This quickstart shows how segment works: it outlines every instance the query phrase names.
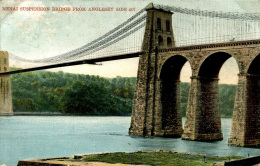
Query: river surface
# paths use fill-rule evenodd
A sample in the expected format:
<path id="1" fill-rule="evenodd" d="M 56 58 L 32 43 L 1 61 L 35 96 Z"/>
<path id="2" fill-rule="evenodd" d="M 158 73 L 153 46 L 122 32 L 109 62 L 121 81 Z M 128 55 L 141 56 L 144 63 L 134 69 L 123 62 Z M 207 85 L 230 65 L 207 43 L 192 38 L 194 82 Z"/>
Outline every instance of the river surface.
<path id="1" fill-rule="evenodd" d="M 66 156 L 72 156 L 75 154 L 82 154 L 100 152 L 133 151 L 142 150 L 172 150 L 182 152 L 189 152 L 213 155 L 237 155 L 248 156 L 260 155 L 260 149 L 229 146 L 226 144 L 230 133 L 231 121 L 233 119 L 228 118 L 222 119 L 222 129 L 224 136 L 224 141 L 208 142 L 202 142 L 182 140 L 178 138 L 133 138 L 128 136 L 128 129 L 130 125 L 130 117 L 107 117 L 61 116 L 2 116 L 0 119 L 0 165 L 5 164 L 8 166 L 17 166 L 18 160 L 40 158 Z"/>

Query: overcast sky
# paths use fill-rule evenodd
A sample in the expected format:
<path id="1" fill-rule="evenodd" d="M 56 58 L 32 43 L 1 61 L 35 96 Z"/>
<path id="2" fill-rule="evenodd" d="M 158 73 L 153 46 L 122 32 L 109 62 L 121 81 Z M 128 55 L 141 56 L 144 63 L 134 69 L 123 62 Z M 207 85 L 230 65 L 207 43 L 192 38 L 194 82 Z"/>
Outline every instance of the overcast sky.
<path id="1" fill-rule="evenodd" d="M 1 19 L 0 26 L 0 49 L 7 51 L 17 56 L 29 59 L 38 59 L 53 56 L 70 51 L 83 45 L 93 40 L 112 29 L 121 23 L 151 2 L 192 9 L 209 10 L 229 12 L 240 12 L 255 13 L 259 12 L 260 4 L 259 0 L 247 0 L 243 1 L 239 0 L 166 0 L 163 1 L 159 0 L 101 0 L 46 0 L 38 1 L 32 0 L 28 1 L 10 0 L 0 0 L 0 13 Z M 81 73 L 94 75 L 98 75 L 106 77 L 113 77 L 120 76 L 133 77 L 137 75 L 138 57 L 132 59 L 107 62 L 100 66 L 83 65 L 57 69 L 67 72 Z M 16 11 L 3 11 L 2 7 L 86 7 L 86 9 L 93 7 L 117 7 L 136 8 L 136 12 L 132 11 L 122 12 L 92 12 L 88 11 L 78 12 L 64 12 L 44 11 L 40 12 Z M 236 84 L 236 76 L 238 72 L 237 64 L 231 59 L 224 64 L 220 74 L 220 83 L 229 83 Z M 189 82 L 189 78 L 191 74 L 188 63 L 182 71 L 182 81 Z M 14 65 L 19 66 L 19 64 Z"/>

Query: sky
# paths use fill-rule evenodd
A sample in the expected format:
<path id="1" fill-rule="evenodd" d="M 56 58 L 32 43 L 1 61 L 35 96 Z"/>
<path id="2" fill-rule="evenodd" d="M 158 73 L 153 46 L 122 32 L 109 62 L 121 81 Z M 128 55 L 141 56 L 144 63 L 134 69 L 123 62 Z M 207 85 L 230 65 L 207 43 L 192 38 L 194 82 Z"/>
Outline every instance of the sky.
<path id="1" fill-rule="evenodd" d="M 37 0 L 0 0 L 0 50 L 7 51 L 14 55 L 28 59 L 39 59 L 53 56 L 73 50 L 95 39 L 104 34 L 126 20 L 151 2 L 158 4 L 162 4 L 185 8 L 193 9 L 217 11 L 229 12 L 254 13 L 259 12 L 260 1 L 256 0 L 192 0 L 166 0 L 162 1 L 158 0 Z M 95 75 L 99 75 L 105 77 L 114 77 L 118 76 L 129 77 L 136 77 L 139 58 L 133 58 L 124 60 L 105 62 L 101 65 L 82 65 L 52 69 L 52 71 L 62 71 L 66 72 Z M 50 7 L 50 10 L 54 7 L 80 7 L 88 9 L 94 7 L 102 7 L 125 8 L 129 9 L 134 7 L 135 11 L 90 11 L 4 11 L 2 7 L 18 7 L 19 9 L 23 7 Z M 235 60 L 231 58 L 223 66 L 220 72 L 220 83 L 236 84 L 237 80 L 238 68 Z M 183 68 L 181 75 L 181 81 L 186 82 L 190 82 L 191 71 L 188 62 Z M 18 67 L 25 67 L 20 63 L 10 61 L 11 65 Z"/>

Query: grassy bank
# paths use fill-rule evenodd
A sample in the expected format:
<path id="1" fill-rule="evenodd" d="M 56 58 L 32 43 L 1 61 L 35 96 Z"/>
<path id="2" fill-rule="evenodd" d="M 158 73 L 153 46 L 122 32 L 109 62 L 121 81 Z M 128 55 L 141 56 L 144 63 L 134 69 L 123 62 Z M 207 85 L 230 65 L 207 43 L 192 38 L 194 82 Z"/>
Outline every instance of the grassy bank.
<path id="1" fill-rule="evenodd" d="M 93 161 L 103 162 L 110 163 L 115 164 L 113 163 L 132 164 L 142 165 L 161 166 L 195 166 L 212 166 L 214 163 L 228 161 L 234 159 L 240 159 L 244 157 L 238 156 L 213 156 L 198 154 L 184 153 L 180 153 L 172 151 L 152 151 L 150 152 L 140 152 L 126 153 L 122 152 L 110 153 L 95 155 L 89 155 L 84 157 L 83 160 L 88 162 Z"/>

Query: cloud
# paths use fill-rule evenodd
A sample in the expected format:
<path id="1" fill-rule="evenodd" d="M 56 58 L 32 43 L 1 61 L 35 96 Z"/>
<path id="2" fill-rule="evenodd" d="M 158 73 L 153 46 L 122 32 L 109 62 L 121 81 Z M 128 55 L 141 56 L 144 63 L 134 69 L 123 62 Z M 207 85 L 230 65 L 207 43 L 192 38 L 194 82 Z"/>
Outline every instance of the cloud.
<path id="1" fill-rule="evenodd" d="M 30 19 L 30 21 L 44 21 L 44 15 L 48 14 L 44 11 L 3 11 L 5 12 L 0 12 L 0 17 L 1 21 L 0 22 L 0 26 L 2 26 L 6 22 L 11 21 L 8 19 L 17 18 L 17 17 L 19 18 L 18 22 L 20 22 L 27 19 Z M 19 7 L 17 8 L 24 7 L 46 7 L 43 3 L 43 2 L 35 0 L 24 1 L 20 0 L 16 1 L 12 0 L 7 0 L 9 1 L 0 1 L 0 6 L 3 7 Z"/>
<path id="2" fill-rule="evenodd" d="M 15 24 L 18 28 L 24 30 L 28 29 L 29 25 L 24 23 L 18 23 L 16 24 Z"/>
<path id="3" fill-rule="evenodd" d="M 56 34 L 57 30 L 55 29 L 47 29 L 45 32 L 46 37 L 47 36 L 51 35 Z"/>
<path id="4" fill-rule="evenodd" d="M 45 11 L 20 11 L 19 13 L 22 17 L 26 19 L 27 18 L 32 19 L 34 21 L 43 21 L 44 19 L 44 17 L 43 16 L 47 14 Z M 19 5 L 19 9 L 21 7 L 47 7 L 42 3 L 44 2 L 36 1 L 32 0 L 34 1 L 26 1 Z"/>
<path id="5" fill-rule="evenodd" d="M 2 1 L 0 0 L 0 6 L 3 7 L 16 7 L 20 5 L 21 3 L 20 1 L 16 2 L 14 0 Z M 7 18 L 8 20 L 8 17 L 13 16 L 11 15 L 15 12 L 13 11 L 3 11 L 5 12 L 0 12 L 0 19 L 3 21 L 0 21 L 0 25 L 2 25 Z"/>
<path id="6" fill-rule="evenodd" d="M 66 29 L 69 29 L 70 31 L 71 27 L 72 26 L 67 25 L 66 27 L 65 25 Z"/>

